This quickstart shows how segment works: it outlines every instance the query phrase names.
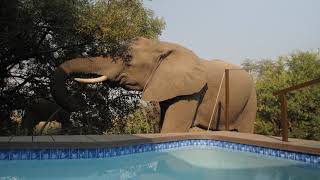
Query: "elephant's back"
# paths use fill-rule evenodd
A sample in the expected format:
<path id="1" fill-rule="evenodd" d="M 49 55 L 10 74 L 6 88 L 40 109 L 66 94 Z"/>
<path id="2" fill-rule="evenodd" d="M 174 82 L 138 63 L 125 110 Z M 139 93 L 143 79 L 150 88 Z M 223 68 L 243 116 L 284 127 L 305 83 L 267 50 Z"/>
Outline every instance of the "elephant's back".
<path id="1" fill-rule="evenodd" d="M 225 108 L 225 74 L 224 76 L 225 69 L 234 69 L 230 71 L 229 76 L 230 90 L 229 88 L 230 95 L 229 112 L 230 120 L 233 121 L 237 119 L 237 117 L 241 112 L 245 106 L 250 96 L 251 92 L 253 88 L 253 83 L 249 74 L 244 70 L 235 70 L 242 68 L 240 66 L 232 64 L 219 60 L 211 60 L 209 61 L 203 60 L 201 64 L 205 66 L 207 73 L 207 78 L 208 89 L 205 95 L 202 103 L 199 108 L 199 117 L 197 117 L 197 120 L 200 125 L 206 127 L 208 126 L 210 117 L 216 101 L 216 97 L 218 96 L 218 104 L 220 101 L 223 111 Z M 222 110 L 221 117 L 221 123 L 219 124 L 220 128 L 224 121 L 224 114 Z M 211 123 L 211 128 L 215 129 L 215 123 Z M 218 91 L 221 83 L 220 94 Z"/>
<path id="2" fill-rule="evenodd" d="M 225 69 L 239 69 L 241 68 L 240 66 L 225 62 L 226 61 L 218 60 L 203 60 L 202 63 L 205 67 L 207 72 L 208 77 L 208 81 L 209 85 L 214 86 L 218 86 L 225 71 Z M 233 71 L 235 70 L 231 70 Z M 235 72 L 231 72 L 233 73 Z M 242 72 L 241 74 L 243 74 Z"/>
<path id="3" fill-rule="evenodd" d="M 221 86 L 220 85 L 220 84 L 223 79 L 223 84 L 224 86 L 225 77 L 224 72 L 225 74 L 225 69 L 230 69 L 229 72 L 230 93 L 231 94 L 238 94 L 235 92 L 237 92 L 241 89 L 245 90 L 246 91 L 250 89 L 251 91 L 253 85 L 252 80 L 249 74 L 238 65 L 233 64 L 229 63 L 219 60 L 211 60 L 209 61 L 204 61 L 201 63 L 205 66 L 207 74 L 208 82 L 208 86 L 215 87 Z M 244 94 L 241 95 L 244 96 Z"/>

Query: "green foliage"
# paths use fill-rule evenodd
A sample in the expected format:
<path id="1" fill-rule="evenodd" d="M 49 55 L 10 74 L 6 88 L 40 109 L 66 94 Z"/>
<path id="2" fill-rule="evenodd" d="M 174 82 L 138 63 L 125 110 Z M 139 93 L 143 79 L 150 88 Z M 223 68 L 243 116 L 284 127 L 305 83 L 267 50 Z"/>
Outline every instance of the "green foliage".
<path id="1" fill-rule="evenodd" d="M 255 133 L 259 134 L 268 135 L 274 135 L 273 131 L 274 129 L 274 124 L 272 122 L 260 119 L 260 118 L 258 115 L 255 122 Z"/>
<path id="2" fill-rule="evenodd" d="M 272 92 L 320 77 L 320 52 L 296 52 L 286 57 L 281 57 L 276 61 L 266 60 L 255 62 L 247 60 L 243 65 L 250 73 L 254 75 L 256 82 L 258 105 L 257 121 L 255 130 L 257 133 L 277 135 L 281 134 L 280 123 L 280 105 L 278 97 L 273 96 Z M 288 102 L 288 116 L 290 128 L 290 137 L 320 140 L 320 89 L 320 85 L 318 84 L 301 90 L 290 92 L 286 95 Z"/>
<path id="3" fill-rule="evenodd" d="M 36 98 L 52 99 L 49 87 L 50 76 L 57 65 L 71 58 L 82 56 L 106 54 L 120 56 L 125 53 L 127 43 L 136 37 L 141 36 L 152 38 L 157 38 L 165 26 L 162 19 L 154 17 L 151 11 L 144 8 L 141 0 L 51 0 L 47 1 L 39 0 L 2 0 L 0 6 L 0 135 L 10 135 L 17 134 L 16 127 L 12 122 L 12 112 L 24 113 Z M 118 116 L 122 118 L 127 114 L 135 110 L 140 94 L 136 92 L 128 92 L 120 88 L 110 88 L 107 84 L 85 85 L 79 85 L 79 83 L 69 83 L 68 87 L 72 93 L 84 97 L 88 106 L 87 111 L 73 113 L 71 118 L 73 127 L 69 133 L 75 134 L 82 133 L 101 133 L 112 125 L 111 120 Z"/>
<path id="4" fill-rule="evenodd" d="M 121 134 L 119 133 L 132 134 L 153 133 L 159 133 L 160 129 L 159 125 L 160 117 L 160 110 L 157 104 L 153 103 L 154 104 L 150 103 L 146 106 L 144 106 L 140 105 L 138 109 L 137 109 L 132 113 L 125 117 L 125 120 L 118 118 L 113 119 L 113 125 L 111 129 L 107 129 L 106 133 L 109 134 Z"/>
<path id="5" fill-rule="evenodd" d="M 88 50 L 90 54 L 93 50 L 99 52 L 99 54 L 107 52 L 108 53 L 113 52 L 115 46 L 117 50 L 122 49 L 123 42 L 129 41 L 136 37 L 142 36 L 150 38 L 156 39 L 161 32 L 164 26 L 163 20 L 158 18 L 153 18 L 153 12 L 143 8 L 142 3 L 138 0 L 127 0 L 117 1 L 115 0 L 111 1 L 99 0 L 94 3 L 89 5 L 84 9 L 83 14 L 80 15 L 79 20 L 76 25 L 80 33 L 86 36 L 94 36 L 95 40 Z"/>

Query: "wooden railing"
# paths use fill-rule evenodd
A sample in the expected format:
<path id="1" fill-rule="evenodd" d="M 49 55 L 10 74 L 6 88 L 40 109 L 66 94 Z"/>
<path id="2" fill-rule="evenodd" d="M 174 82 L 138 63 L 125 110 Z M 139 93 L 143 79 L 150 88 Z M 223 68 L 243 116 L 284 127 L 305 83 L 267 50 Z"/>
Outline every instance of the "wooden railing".
<path id="1" fill-rule="evenodd" d="M 287 104 L 286 93 L 292 91 L 296 90 L 309 86 L 319 83 L 320 83 L 320 78 L 319 78 L 299 84 L 280 90 L 273 92 L 274 97 L 275 96 L 279 96 L 281 105 L 280 107 L 281 109 L 281 117 L 282 135 L 282 140 L 287 142 L 288 140 L 288 125 L 287 108 Z"/>

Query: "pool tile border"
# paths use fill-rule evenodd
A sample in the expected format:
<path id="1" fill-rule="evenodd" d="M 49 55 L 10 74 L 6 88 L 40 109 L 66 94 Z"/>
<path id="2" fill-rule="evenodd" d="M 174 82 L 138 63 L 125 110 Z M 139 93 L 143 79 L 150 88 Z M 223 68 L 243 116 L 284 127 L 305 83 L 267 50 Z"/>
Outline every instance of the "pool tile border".
<path id="1" fill-rule="evenodd" d="M 320 155 L 311 154 L 277 149 L 237 143 L 220 140 L 196 139 L 192 139 L 188 140 L 182 140 L 165 142 L 155 143 L 140 144 L 124 146 L 100 148 L 53 148 L 31 149 L 0 149 L 0 160 L 43 160 L 66 159 L 76 159 L 99 158 L 106 158 L 116 156 L 126 155 L 145 152 L 156 151 L 154 152 L 165 151 L 174 149 L 193 148 L 200 148 L 209 149 L 220 148 L 228 150 L 246 152 L 254 153 L 262 155 L 271 156 L 286 159 L 294 160 L 312 164 L 320 164 Z"/>

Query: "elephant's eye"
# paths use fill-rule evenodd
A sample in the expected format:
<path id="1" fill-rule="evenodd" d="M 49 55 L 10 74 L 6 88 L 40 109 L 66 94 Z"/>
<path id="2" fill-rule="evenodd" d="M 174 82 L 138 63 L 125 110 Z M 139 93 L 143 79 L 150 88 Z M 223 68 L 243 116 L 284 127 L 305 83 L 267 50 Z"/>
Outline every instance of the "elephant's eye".
<path id="1" fill-rule="evenodd" d="M 128 62 L 132 59 L 132 55 L 128 54 L 126 54 L 125 57 L 124 57 L 126 62 Z"/>

